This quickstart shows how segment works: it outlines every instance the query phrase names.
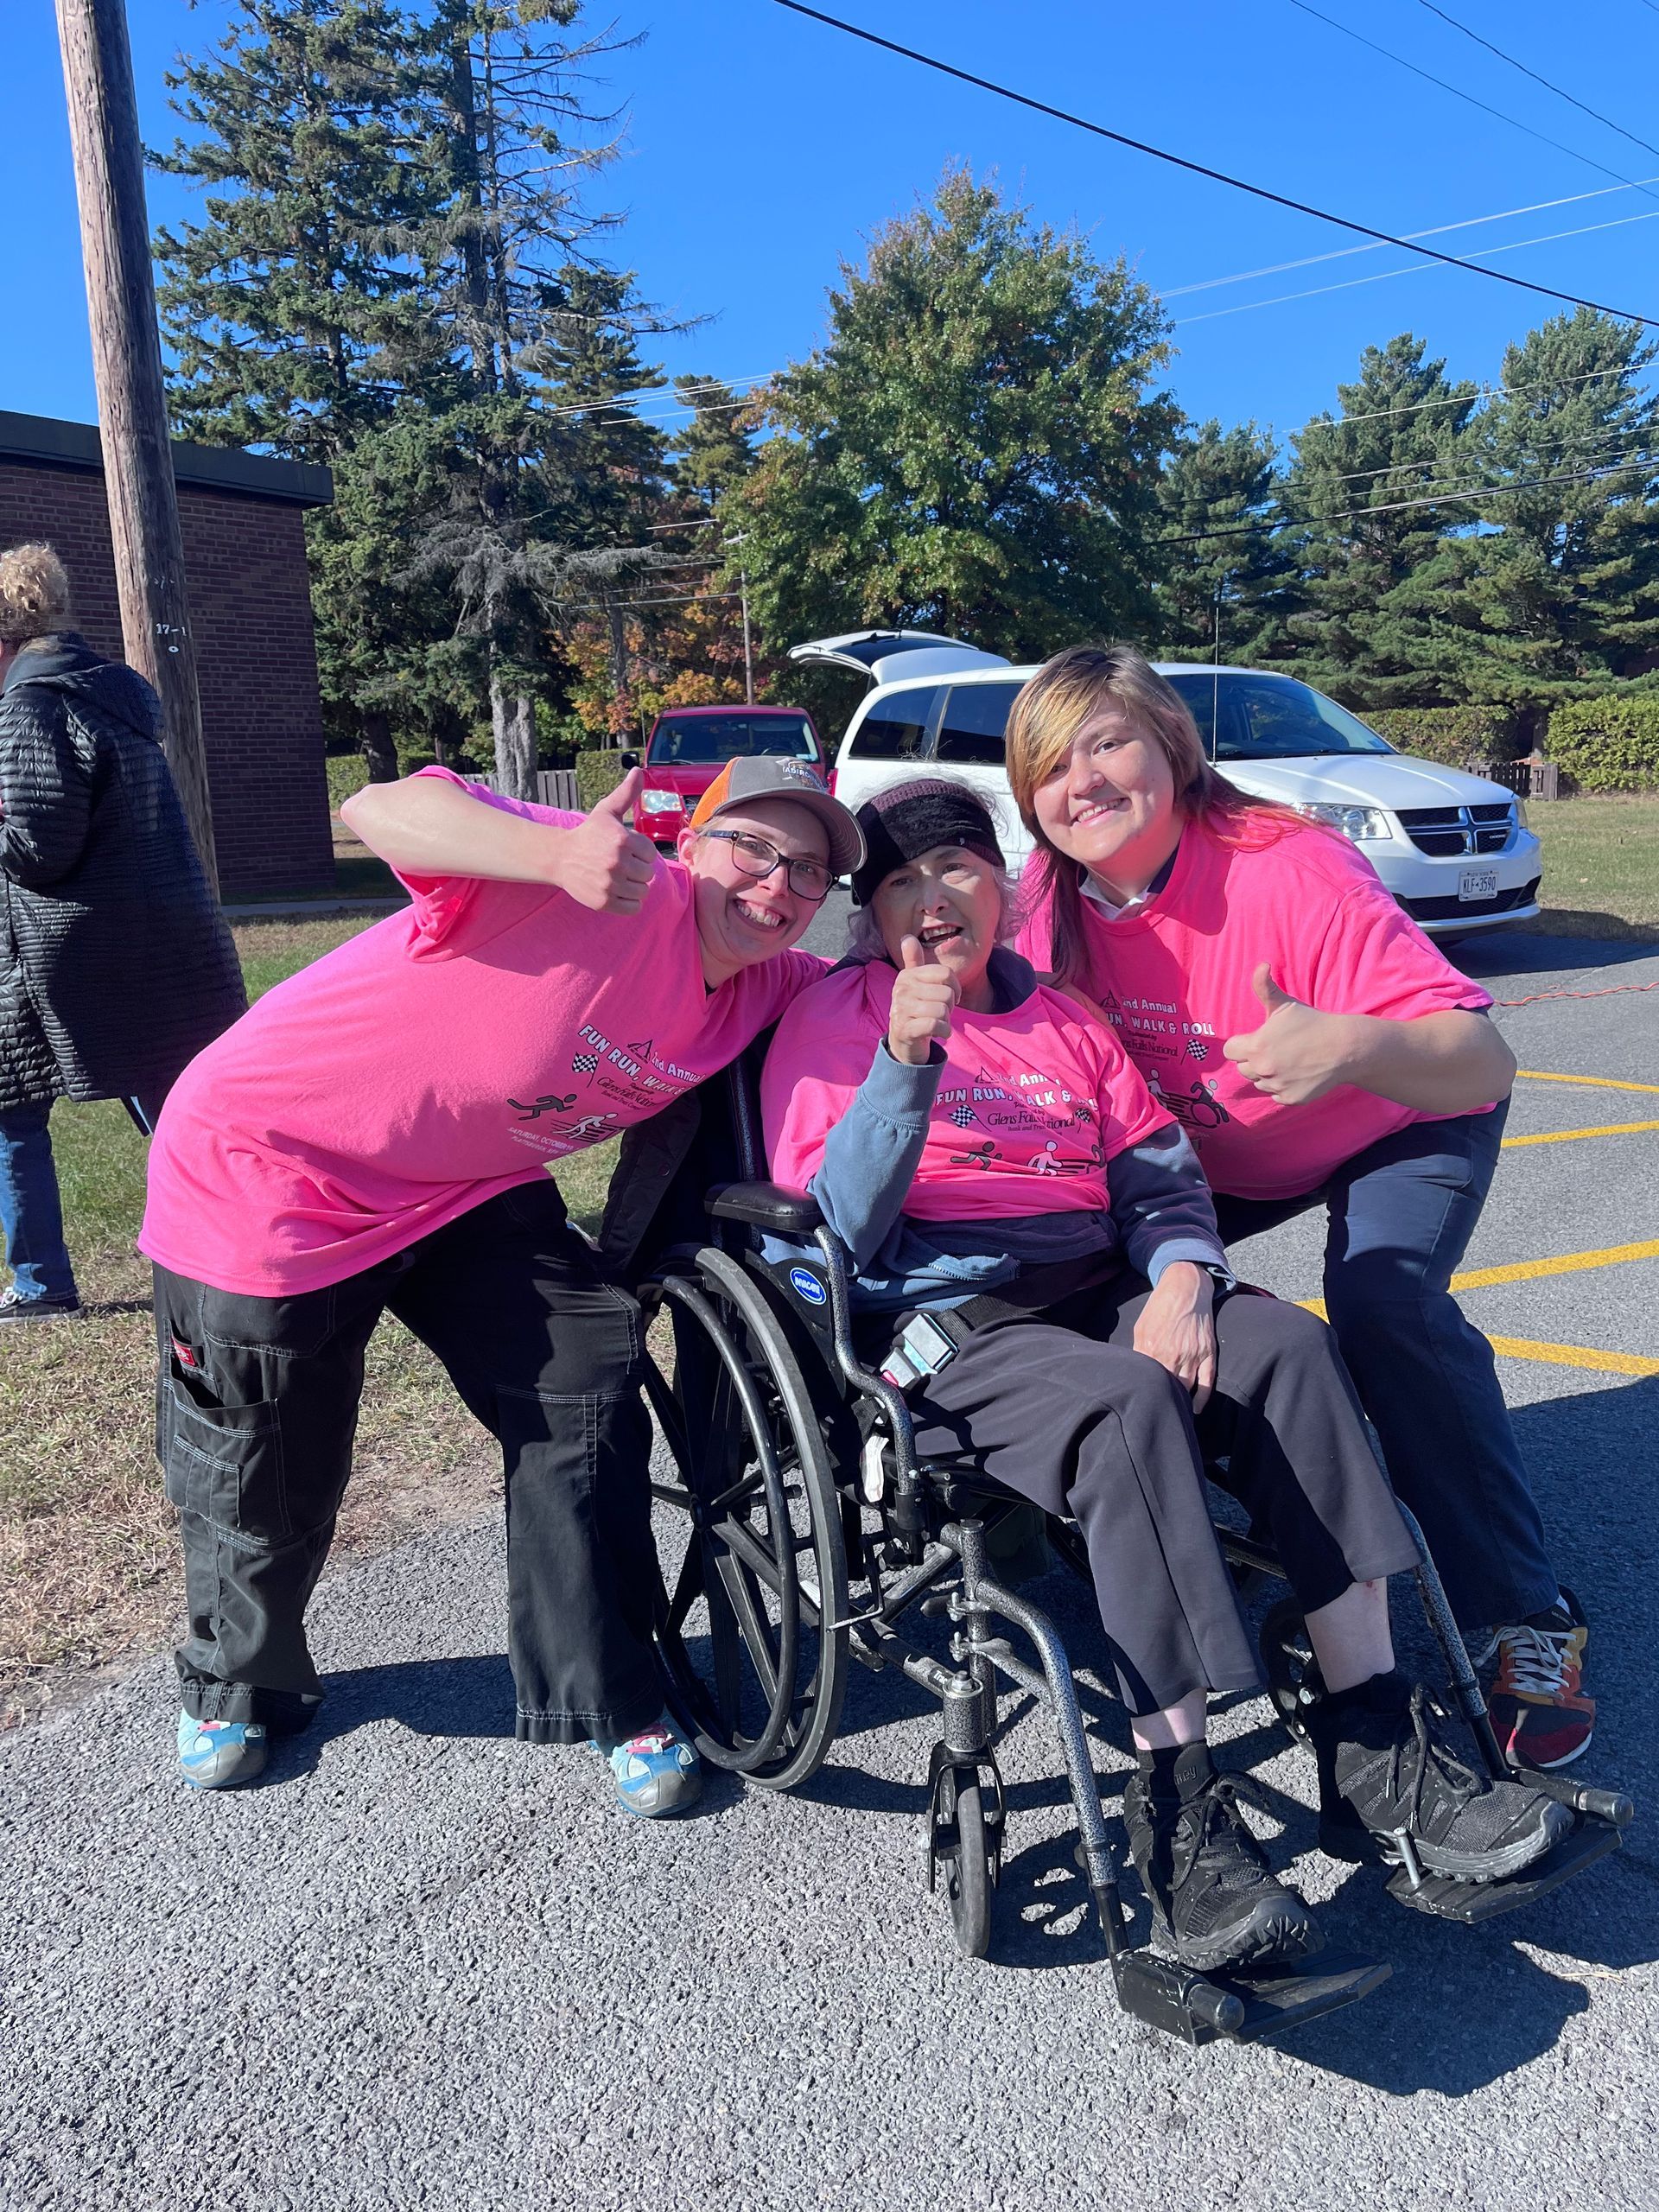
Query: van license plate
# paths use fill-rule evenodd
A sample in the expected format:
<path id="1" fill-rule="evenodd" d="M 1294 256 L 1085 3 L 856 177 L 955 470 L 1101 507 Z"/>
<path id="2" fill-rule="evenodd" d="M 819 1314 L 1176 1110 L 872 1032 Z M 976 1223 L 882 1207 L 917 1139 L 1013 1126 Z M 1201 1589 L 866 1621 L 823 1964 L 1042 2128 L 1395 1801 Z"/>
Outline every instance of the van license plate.
<path id="1" fill-rule="evenodd" d="M 1471 903 L 1494 899 L 1497 894 L 1497 872 L 1494 869 L 1465 869 L 1459 874 L 1459 903 Z"/>

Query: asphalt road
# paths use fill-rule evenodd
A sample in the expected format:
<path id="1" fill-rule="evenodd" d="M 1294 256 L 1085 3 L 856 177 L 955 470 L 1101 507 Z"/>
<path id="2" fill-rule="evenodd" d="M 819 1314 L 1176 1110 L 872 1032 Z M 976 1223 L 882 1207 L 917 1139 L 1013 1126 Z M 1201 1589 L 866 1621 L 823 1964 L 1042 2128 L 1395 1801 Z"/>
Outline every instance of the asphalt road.
<path id="1" fill-rule="evenodd" d="M 1303 1885 L 1332 1907 L 1343 1942 L 1395 1963 L 1380 1994 L 1276 2047 L 1193 2052 L 1118 2015 L 1077 1882 L 1054 1750 L 1035 1716 L 1018 1717 L 1002 1751 L 1013 1811 L 995 1964 L 963 1963 L 922 1879 L 920 1807 L 933 1710 L 903 1685 L 855 1674 L 844 1736 L 807 1794 L 783 1800 L 717 1782 L 698 1818 L 654 1827 L 620 1815 L 594 1755 L 513 1744 L 495 1518 L 437 1535 L 324 1581 L 312 1618 L 331 1694 L 320 1725 L 280 1752 L 270 1787 L 202 1798 L 174 1779 L 170 1669 L 162 1662 L 0 1746 L 1 2205 L 111 2212 L 660 2206 L 967 2208 L 1391 2206 L 1652 2206 L 1659 1938 L 1659 1720 L 1649 1681 L 1658 1532 L 1651 1442 L 1659 1410 L 1659 1257 L 1614 1259 L 1471 1289 L 1469 1312 L 1511 1345 L 1500 1367 L 1563 1567 L 1590 1605 L 1601 1731 L 1586 1766 L 1630 1789 L 1646 1808 L 1623 1853 L 1530 1911 L 1473 1932 L 1417 1919 L 1313 1850 L 1308 1764 L 1276 1738 L 1262 1702 L 1234 1700 L 1217 1731 L 1262 1780 Z M 1541 1081 L 1548 1074 L 1659 1085 L 1659 958 L 1636 949 L 1504 938 L 1461 955 L 1501 999 L 1626 987 L 1501 1009 L 1522 1066 L 1512 1135 L 1659 1122 L 1659 1093 Z M 1659 1129 L 1512 1148 L 1468 1265 L 1484 1271 L 1659 1241 Z M 1036 1586 L 1080 1661 L 1099 1768 L 1112 1798 L 1128 1764 L 1122 1715 L 1090 1687 L 1097 1648 L 1084 1592 L 1058 1575 Z M 1317 1237 L 1295 1224 L 1243 1249 L 1251 1275 L 1296 1297 L 1318 1290 Z"/>

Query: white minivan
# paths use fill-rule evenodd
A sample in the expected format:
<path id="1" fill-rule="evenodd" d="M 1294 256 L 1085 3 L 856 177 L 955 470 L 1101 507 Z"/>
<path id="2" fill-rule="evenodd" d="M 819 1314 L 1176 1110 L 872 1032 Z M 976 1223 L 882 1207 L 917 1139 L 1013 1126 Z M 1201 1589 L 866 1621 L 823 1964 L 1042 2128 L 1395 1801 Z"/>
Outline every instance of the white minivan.
<path id="1" fill-rule="evenodd" d="M 1537 914 L 1541 850 L 1514 796 L 1495 783 L 1396 750 L 1347 709 L 1293 676 L 1265 671 L 1155 663 L 1189 706 L 1211 758 L 1241 789 L 1302 810 L 1344 831 L 1364 854 L 1399 904 L 1430 934 L 1460 935 L 1529 918 Z M 836 756 L 830 787 L 851 808 L 904 774 L 933 767 L 979 786 L 995 802 L 1010 864 L 1017 872 L 1033 847 L 1011 800 L 1005 769 L 1004 735 L 1011 702 L 1035 670 L 949 639 L 916 631 L 864 631 L 794 646 L 791 662 L 852 668 L 868 676 L 872 687 L 854 714 Z"/>

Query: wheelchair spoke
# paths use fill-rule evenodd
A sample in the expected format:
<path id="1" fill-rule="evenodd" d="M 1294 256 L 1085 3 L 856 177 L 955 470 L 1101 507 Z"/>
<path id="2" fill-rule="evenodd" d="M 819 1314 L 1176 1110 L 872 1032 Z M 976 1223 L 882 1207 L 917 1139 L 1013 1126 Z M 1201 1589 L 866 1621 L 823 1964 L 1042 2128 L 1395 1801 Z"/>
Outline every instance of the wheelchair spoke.
<path id="1" fill-rule="evenodd" d="M 746 1474 L 726 1490 L 709 1500 L 708 1509 L 710 1514 L 725 1511 L 745 1500 L 762 1493 L 765 1488 L 765 1478 L 761 1472 L 755 1471 Z"/>
<path id="2" fill-rule="evenodd" d="M 751 1660 L 770 1704 L 778 1694 L 779 1673 L 770 1629 L 755 1602 L 753 1588 L 738 1565 L 728 1558 L 720 1560 L 721 1577 Z"/>
<path id="3" fill-rule="evenodd" d="M 714 1573 L 710 1575 L 705 1560 L 702 1584 L 707 1599 L 714 1662 L 716 1705 L 722 1729 L 729 1738 L 737 1731 L 741 1706 L 741 1648 L 737 1622 L 720 1570 L 718 1554 L 713 1554 Z"/>
<path id="4" fill-rule="evenodd" d="M 688 1547 L 672 1599 L 668 1605 L 665 1619 L 666 1630 L 677 1637 L 695 1600 L 703 1593 L 703 1545 L 694 1540 Z"/>
<path id="5" fill-rule="evenodd" d="M 648 1485 L 650 1493 L 654 1499 L 676 1505 L 689 1512 L 696 1503 L 694 1493 L 684 1488 L 652 1479 Z"/>
<path id="6" fill-rule="evenodd" d="M 784 1580 L 778 1560 L 756 1537 L 748 1522 L 728 1518 L 721 1522 L 714 1532 L 777 1597 L 782 1595 Z"/>

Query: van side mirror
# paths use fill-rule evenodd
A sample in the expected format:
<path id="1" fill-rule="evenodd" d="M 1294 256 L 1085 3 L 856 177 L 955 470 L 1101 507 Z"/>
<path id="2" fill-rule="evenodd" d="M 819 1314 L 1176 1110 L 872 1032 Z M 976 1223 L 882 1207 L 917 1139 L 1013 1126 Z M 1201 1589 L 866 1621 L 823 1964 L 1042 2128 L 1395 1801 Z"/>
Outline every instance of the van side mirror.
<path id="1" fill-rule="evenodd" d="M 630 749 L 623 751 L 620 757 L 621 769 L 626 773 L 641 766 L 641 757 L 638 751 Z"/>

